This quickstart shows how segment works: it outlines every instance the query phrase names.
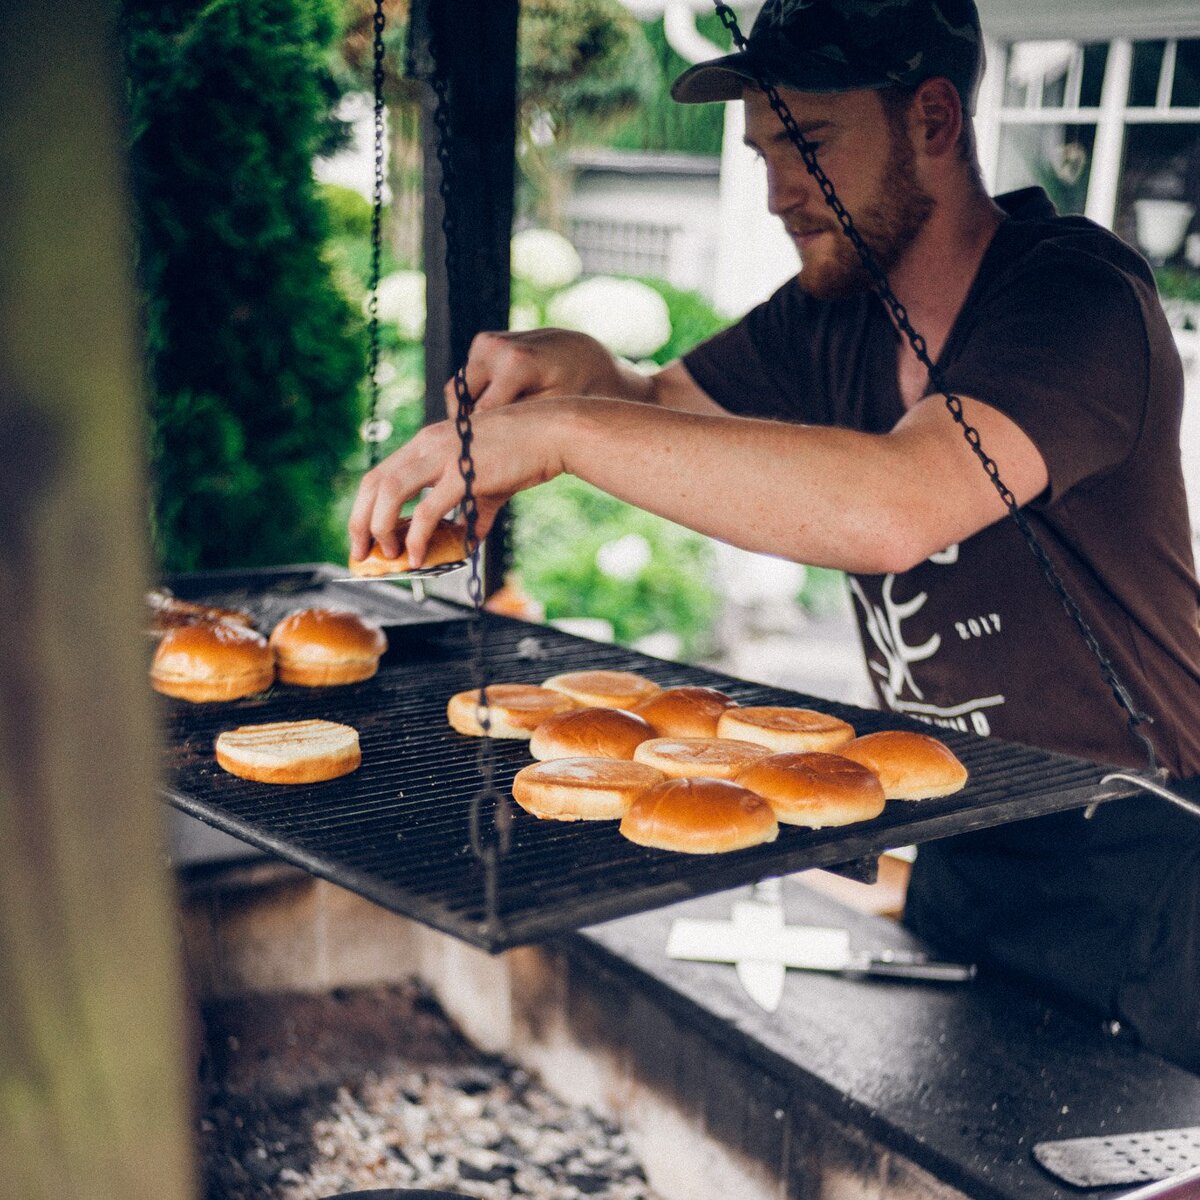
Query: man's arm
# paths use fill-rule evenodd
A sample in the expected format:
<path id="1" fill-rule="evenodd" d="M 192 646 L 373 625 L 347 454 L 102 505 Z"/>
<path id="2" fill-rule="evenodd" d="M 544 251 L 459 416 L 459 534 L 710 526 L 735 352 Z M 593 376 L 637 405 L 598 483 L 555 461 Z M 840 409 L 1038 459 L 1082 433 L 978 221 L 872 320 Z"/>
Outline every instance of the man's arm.
<path id="1" fill-rule="evenodd" d="M 481 333 L 473 340 L 466 366 L 466 382 L 480 412 L 519 402 L 569 396 L 603 397 L 652 404 L 681 411 L 717 413 L 724 411 L 697 385 L 679 360 L 648 375 L 613 355 L 595 339 L 579 332 L 557 329 L 542 329 L 524 332 Z M 445 387 L 446 410 L 452 418 L 458 405 L 453 379 Z"/>
<path id="2" fill-rule="evenodd" d="M 474 444 L 482 533 L 509 495 L 563 473 L 574 474 L 618 498 L 731 544 L 805 563 L 863 573 L 900 572 L 1006 515 L 1005 507 L 939 396 L 919 402 L 887 435 L 733 417 L 623 400 L 567 397 L 478 414 Z M 431 490 L 415 509 L 407 550 L 419 560 L 432 526 L 462 499 L 454 427 L 441 424 L 426 429 L 364 477 L 349 526 L 355 555 L 365 554 L 373 536 L 389 554 L 398 551 L 393 530 L 401 505 L 428 485 Z M 964 412 L 1020 505 L 1037 497 L 1047 486 L 1047 469 L 1036 447 L 1013 421 L 987 405 L 964 398 Z"/>

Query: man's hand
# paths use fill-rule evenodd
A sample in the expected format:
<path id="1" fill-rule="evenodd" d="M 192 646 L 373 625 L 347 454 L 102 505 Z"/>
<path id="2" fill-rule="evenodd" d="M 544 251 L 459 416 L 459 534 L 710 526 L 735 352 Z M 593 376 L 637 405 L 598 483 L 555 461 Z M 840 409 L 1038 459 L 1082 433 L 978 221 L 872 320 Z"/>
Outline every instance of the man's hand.
<path id="1" fill-rule="evenodd" d="M 649 384 L 640 385 L 637 376 L 626 369 L 595 339 L 582 333 L 559 329 L 542 329 L 524 332 L 484 332 L 473 339 L 466 366 L 466 384 L 479 412 L 495 409 L 521 401 L 566 396 L 605 396 L 617 398 L 643 399 L 630 391 L 649 390 Z M 459 406 L 453 378 L 443 388 L 447 412 L 452 421 Z"/>
<path id="2" fill-rule="evenodd" d="M 395 532 L 402 506 L 426 487 L 430 489 L 414 509 L 405 547 L 413 567 L 421 566 L 432 528 L 462 500 L 465 488 L 459 468 L 461 443 L 452 421 L 445 421 L 422 428 L 409 442 L 364 475 L 349 520 L 351 558 L 363 559 L 376 541 L 385 555 L 394 558 L 402 549 Z M 476 475 L 473 487 L 478 509 L 477 538 L 485 537 L 502 505 L 515 493 L 563 473 L 562 458 L 558 448 L 562 419 L 568 414 L 572 401 L 545 401 L 540 404 L 475 414 L 472 453 Z"/>

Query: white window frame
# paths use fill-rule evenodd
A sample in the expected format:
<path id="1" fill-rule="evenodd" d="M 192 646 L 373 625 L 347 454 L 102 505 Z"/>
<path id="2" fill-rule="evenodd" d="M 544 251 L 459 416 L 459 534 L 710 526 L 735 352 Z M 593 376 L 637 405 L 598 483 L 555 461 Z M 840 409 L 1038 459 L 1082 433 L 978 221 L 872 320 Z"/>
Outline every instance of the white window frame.
<path id="1" fill-rule="evenodd" d="M 990 65 L 982 83 L 976 126 L 980 160 L 989 189 L 994 191 L 999 164 L 1001 136 L 1006 125 L 1094 125 L 1096 129 L 1084 215 L 1111 230 L 1115 219 L 1127 127 L 1139 124 L 1200 124 L 1200 105 L 1184 107 L 1170 105 L 1179 37 L 1144 39 L 1166 41 L 1154 106 L 1132 107 L 1127 102 L 1132 71 L 1134 39 L 1122 38 L 1110 39 L 1099 106 L 1078 107 L 1081 49 L 1077 53 L 1068 72 L 1067 98 L 1075 97 L 1075 106 L 1040 107 L 1041 87 L 1032 87 L 1023 107 L 1005 107 L 1004 96 L 1009 54 L 1016 41 L 986 41 L 987 60 Z M 1072 39 L 1079 48 L 1084 39 Z"/>

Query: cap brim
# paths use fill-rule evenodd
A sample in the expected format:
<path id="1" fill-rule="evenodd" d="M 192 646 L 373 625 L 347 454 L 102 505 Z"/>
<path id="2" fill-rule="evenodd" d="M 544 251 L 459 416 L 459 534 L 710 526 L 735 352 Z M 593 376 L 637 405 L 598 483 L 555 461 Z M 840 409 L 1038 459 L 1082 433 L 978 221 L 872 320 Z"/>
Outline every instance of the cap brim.
<path id="1" fill-rule="evenodd" d="M 670 94 L 675 101 L 686 104 L 707 103 L 740 99 L 746 86 L 755 84 L 756 73 L 749 63 L 747 54 L 739 52 L 692 66 L 679 75 L 671 85 Z"/>

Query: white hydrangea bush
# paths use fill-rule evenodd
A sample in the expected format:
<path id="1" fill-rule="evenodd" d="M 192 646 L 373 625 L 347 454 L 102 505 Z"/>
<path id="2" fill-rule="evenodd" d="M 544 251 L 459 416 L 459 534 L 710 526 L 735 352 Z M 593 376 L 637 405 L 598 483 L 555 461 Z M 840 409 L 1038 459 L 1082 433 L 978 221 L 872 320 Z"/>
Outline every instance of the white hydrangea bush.
<path id="1" fill-rule="evenodd" d="M 559 293 L 549 301 L 546 311 L 548 322 L 552 325 L 589 334 L 597 339 L 612 353 L 631 360 L 646 359 L 670 340 L 672 330 L 668 307 L 661 295 L 649 286 L 635 280 L 598 276 L 583 281 Z"/>

